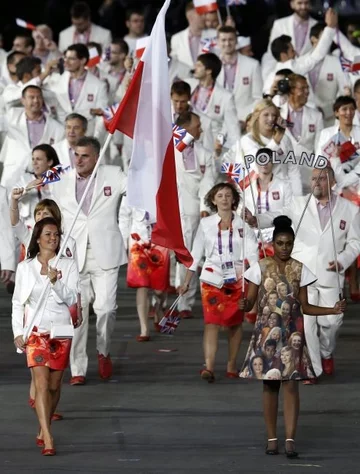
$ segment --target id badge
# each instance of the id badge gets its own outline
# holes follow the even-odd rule
[[[237,280],[235,266],[233,261],[227,261],[223,263],[222,264],[222,270],[224,283],[227,284],[236,283]]]

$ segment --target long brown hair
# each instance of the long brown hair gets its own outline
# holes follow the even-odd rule
[[[272,101],[271,99],[263,99],[257,103],[252,114],[249,125],[251,130],[251,135],[255,141],[263,147],[267,146],[261,141],[258,121],[261,112],[266,109],[271,107],[276,110],[278,116],[280,116],[280,111]]]
[[[44,199],[40,201],[39,201],[36,206],[34,210],[34,220],[36,217],[37,212],[46,209],[50,212],[52,216],[58,223],[61,228],[62,226],[62,217],[60,209],[55,201],[51,199]]]
[[[37,242],[41,235],[43,230],[46,225],[53,225],[56,227],[59,234],[59,242],[55,253],[58,254],[60,247],[60,239],[62,232],[58,221],[51,217],[46,217],[35,224],[32,235],[27,254],[27,258],[32,259],[36,257],[40,250],[38,242]]]

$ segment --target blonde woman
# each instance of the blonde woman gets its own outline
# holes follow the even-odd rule
[[[280,116],[279,110],[270,99],[263,99],[257,103],[251,117],[249,125],[250,132],[241,138],[241,146],[244,156],[250,155],[254,157],[254,161],[250,167],[256,174],[257,170],[255,162],[256,155],[259,149],[265,147],[275,152],[276,163],[274,163],[273,170],[274,176],[290,181],[292,189],[294,195],[302,195],[302,187],[300,170],[298,166],[290,162],[284,163],[286,156],[293,151],[292,145],[290,140],[285,134],[286,122]]]
[[[283,379],[294,380],[301,379],[300,373],[296,369],[296,359],[295,354],[292,348],[288,346],[286,346],[281,349],[280,356],[281,361],[283,365],[282,377]]]

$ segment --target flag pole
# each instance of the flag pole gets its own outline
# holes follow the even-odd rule
[[[64,238],[54,264],[54,269],[58,264],[60,259],[66,248],[67,243],[72,232],[84,202],[92,184],[94,180],[99,167],[112,138],[112,134],[108,132],[108,135],[102,148],[99,157],[85,189],[84,193],[78,205],[75,215],[71,224]],[[23,334],[23,338],[25,343],[31,332],[34,325],[34,323],[38,316],[40,308],[42,304],[47,290],[50,284],[50,281],[47,276],[46,282],[41,293],[36,305],[33,316],[26,326]],[[18,349],[19,354],[23,352]]]
[[[227,18],[231,17],[230,7],[229,6],[226,0],[226,10]]]
[[[217,14],[219,23],[222,27],[222,25],[223,24],[221,14],[219,9],[217,9]]]

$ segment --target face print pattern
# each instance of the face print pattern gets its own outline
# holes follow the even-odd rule
[[[302,380],[315,377],[315,375],[306,346],[304,332],[303,317],[300,303],[298,299],[302,268],[302,263],[291,259],[287,262],[284,273],[281,274],[276,263],[272,258],[268,257],[260,261],[262,279],[258,295],[258,314],[254,329],[240,377],[264,380]]]

